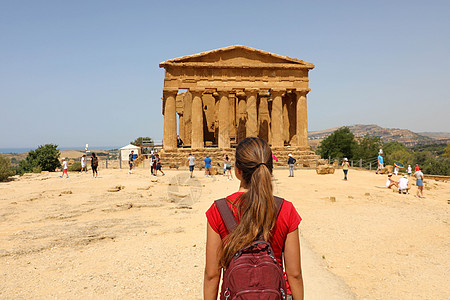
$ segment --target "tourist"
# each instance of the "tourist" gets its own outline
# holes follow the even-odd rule
[[[82,173],[84,170],[86,174],[87,172],[86,157],[86,155],[83,155],[81,159],[81,169],[80,173]]]
[[[68,169],[67,162],[65,158],[62,158],[62,175],[59,177],[62,178],[64,177],[65,174],[67,179],[68,178],[69,178],[68,174],[67,170],[68,172]]]
[[[98,174],[97,170],[98,166],[98,158],[95,153],[92,153],[91,158],[91,166],[93,173],[93,177],[95,177],[96,178]]]
[[[412,170],[411,165],[408,165],[407,172],[410,177],[412,174]]]
[[[296,161],[295,157],[294,159],[291,153],[289,153],[288,155],[289,159],[288,157],[289,174],[289,177],[294,177],[294,168]]]
[[[394,170],[394,174],[397,176],[399,171],[399,167],[395,166]]]
[[[195,165],[195,158],[190,152],[188,159],[187,159],[188,161],[190,174],[190,178],[194,178],[193,173]]]
[[[226,170],[227,172],[226,168],[227,162],[226,164],[226,159],[227,155],[225,153],[224,158],[224,163],[223,172],[223,176],[226,176]]]
[[[381,153],[379,153],[377,161],[378,161],[378,165],[377,168],[376,173],[377,175],[380,171],[380,175],[383,171],[384,166],[383,161],[383,154]]]
[[[347,158],[344,158],[344,160],[342,164],[342,168],[344,173],[344,180],[347,180],[347,175],[349,168],[349,163]]]
[[[206,158],[204,159],[205,169],[205,176],[208,177],[212,177],[211,174],[211,163],[212,161],[210,157],[208,156],[210,155],[206,155]]]
[[[415,172],[421,171],[420,170],[420,168],[418,164],[416,164],[415,168]]]
[[[418,171],[415,172],[414,175],[416,178],[416,184],[418,188],[416,196],[420,198],[423,198],[423,189],[424,181],[423,183],[424,177],[424,175],[422,171],[422,168],[419,167]]]
[[[228,267],[235,254],[241,249],[252,244],[256,240],[262,238],[270,243],[281,273],[284,263],[286,278],[289,288],[287,288],[288,299],[303,299],[303,283],[301,267],[300,250],[298,227],[301,222],[301,218],[291,202],[278,198],[274,200],[272,180],[273,162],[271,150],[267,142],[259,138],[248,137],[241,141],[236,149],[236,162],[235,175],[240,181],[239,191],[226,197],[226,201],[222,201],[238,221],[237,225],[230,234],[215,203],[206,212],[207,222],[206,259],[204,276],[203,297],[207,300],[216,299],[217,297],[222,270],[224,270],[224,279],[230,270]],[[280,300],[285,291],[278,294]],[[222,293],[227,293],[222,284]],[[227,290],[232,294],[230,298],[234,298],[233,291]],[[248,281],[244,278],[238,284]],[[221,298],[227,295],[220,294]]]
[[[226,155],[225,158],[225,166],[227,178],[227,180],[233,180],[233,176],[231,170],[231,161],[228,155]]]
[[[129,155],[129,162],[128,160],[129,166],[129,174],[132,174],[132,170],[134,165],[134,152],[132,149],[131,152]]]
[[[402,193],[408,194],[409,186],[409,182],[407,176],[408,175],[405,175],[399,179],[398,184],[399,193],[401,194]]]
[[[386,183],[386,187],[388,188],[392,188],[390,187],[394,186],[398,188],[398,182],[392,179],[392,174],[390,174],[392,173],[388,174],[388,177]]]
[[[157,176],[157,171],[160,171],[163,175],[164,177],[165,175],[166,174],[162,171],[161,160],[158,153],[157,155],[156,153],[155,164],[156,162],[155,169],[155,176]]]
[[[156,158],[156,156],[154,152],[152,150],[152,153],[150,157],[151,174],[152,175],[154,175],[154,165]],[[155,165],[156,167],[156,164]]]

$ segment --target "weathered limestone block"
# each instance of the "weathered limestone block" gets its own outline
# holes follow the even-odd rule
[[[217,175],[218,174],[217,167],[211,167],[210,169],[211,175]]]
[[[335,170],[335,168],[331,165],[319,165],[316,169],[316,173],[321,175],[326,174],[334,174]]]
[[[338,168],[339,165],[339,161],[336,159],[335,161],[334,159],[333,166],[335,169]]]
[[[391,165],[386,165],[381,172],[381,173],[385,174],[394,172],[393,171],[393,166]]]
[[[326,159],[318,159],[317,162],[317,166],[321,165],[325,165],[328,164],[328,160]]]

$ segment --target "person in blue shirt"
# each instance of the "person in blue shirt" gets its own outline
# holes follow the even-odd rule
[[[384,167],[383,162],[383,157],[381,152],[378,156],[378,166],[376,172],[377,175],[379,171],[381,175],[382,172]]]
[[[206,155],[206,158],[204,159],[205,167],[205,173],[206,177],[212,177],[211,172],[211,158],[209,158],[209,155]]]

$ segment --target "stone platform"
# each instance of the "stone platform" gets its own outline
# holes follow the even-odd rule
[[[163,168],[188,168],[187,156],[188,157],[190,153],[196,158],[196,166],[199,168],[203,168],[204,164],[204,159],[208,154],[212,161],[212,166],[222,169],[224,164],[224,156],[228,155],[232,161],[232,165],[234,166],[235,160],[235,148],[218,149],[220,148],[188,149],[179,148],[175,150],[162,150],[160,153],[161,161]],[[320,157],[308,148],[292,147],[286,147],[282,148],[272,148],[273,154],[277,157],[278,162],[274,161],[274,168],[287,168],[288,155],[290,152],[297,161],[296,168],[316,168],[317,165],[322,164]]]

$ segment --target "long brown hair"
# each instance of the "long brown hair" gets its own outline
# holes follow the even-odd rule
[[[223,268],[226,268],[235,254],[242,248],[249,245],[261,235],[267,241],[270,237],[270,233],[275,224],[276,214],[275,202],[273,197],[272,176],[273,165],[272,152],[267,142],[259,138],[249,137],[241,141],[236,149],[236,166],[242,173],[242,178],[244,186],[249,190],[235,201],[239,218],[239,222],[233,231],[225,238],[223,251],[220,259],[220,263]]]

